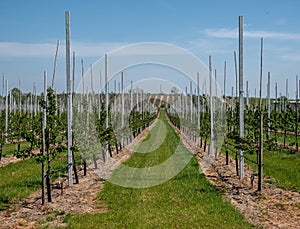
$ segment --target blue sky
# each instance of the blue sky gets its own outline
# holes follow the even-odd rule
[[[20,79],[23,91],[30,91],[34,81],[41,92],[43,71],[47,69],[49,82],[53,71],[53,64],[56,45],[56,40],[60,40],[60,45],[55,86],[59,92],[65,90],[65,11],[70,9],[71,19],[71,36],[72,48],[76,53],[77,58],[76,67],[76,85],[80,81],[80,58],[84,59],[86,69],[106,53],[123,45],[142,42],[161,42],[177,45],[193,53],[206,64],[208,64],[208,55],[212,56],[213,68],[217,70],[218,82],[223,86],[223,64],[227,60],[227,89],[225,93],[229,94],[234,83],[233,51],[238,49],[237,28],[239,15],[244,16],[244,28],[245,32],[244,49],[244,70],[245,80],[249,80],[250,94],[254,97],[254,88],[259,88],[259,70],[260,38],[264,36],[264,66],[263,70],[265,79],[269,70],[271,74],[272,95],[274,95],[274,84],[278,81],[280,93],[285,94],[285,82],[287,77],[290,83],[289,88],[290,97],[294,97],[295,83],[295,76],[300,74],[300,13],[300,1],[292,0],[236,1],[232,0],[222,1],[200,1],[194,0],[180,1],[176,0],[170,1],[154,0],[150,1],[142,0],[80,1],[54,0],[49,1],[31,0],[0,0],[0,75],[5,74],[11,88],[17,86]],[[151,73],[155,76],[155,70]]]

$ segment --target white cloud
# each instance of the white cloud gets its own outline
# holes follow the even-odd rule
[[[284,54],[286,55],[282,55],[281,58],[286,61],[294,61],[299,62],[300,60],[300,54]]]
[[[53,57],[55,54],[56,46],[56,42],[50,43],[29,43],[7,42],[0,42],[0,57]],[[126,45],[126,43],[115,43],[105,42],[101,43],[85,42],[79,42],[73,41],[75,42],[71,42],[71,49],[75,51],[77,56],[86,56],[93,57],[97,56],[101,57],[103,54],[120,47]],[[65,52],[65,43],[61,42],[59,49],[59,56],[63,56]]]
[[[264,38],[268,38],[286,40],[300,40],[300,34],[298,33],[284,33],[268,31],[252,30],[245,30],[244,28],[244,37],[247,38],[259,38],[263,37]],[[202,32],[206,35],[210,37],[221,38],[234,38],[234,39],[238,38],[238,30],[237,28],[233,29],[223,28],[219,28],[221,29],[206,29]]]
[[[23,57],[27,56],[38,57],[42,57],[52,55],[56,52],[55,51],[56,46],[54,42],[54,44],[46,43],[41,43],[31,44],[27,43],[7,42],[0,42],[0,56],[3,57],[16,57],[18,56]]]

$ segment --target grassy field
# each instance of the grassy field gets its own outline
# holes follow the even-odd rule
[[[282,188],[294,190],[300,192],[300,175],[299,171],[300,165],[300,153],[291,152],[290,150],[286,149],[269,150],[264,146],[263,157],[263,162],[264,166],[263,170],[264,172],[264,176],[269,176],[274,178],[274,184]],[[253,161],[257,160],[257,154],[250,154],[246,152],[245,156]],[[245,160],[246,163],[250,165],[257,170],[257,165]],[[231,151],[231,156],[234,157],[235,153]],[[224,147],[223,150],[225,152]]]
[[[2,156],[4,156],[14,154],[14,153],[17,149],[18,145],[18,143],[15,143],[11,144],[4,144],[2,147]],[[28,142],[21,142],[20,146],[21,150],[26,149],[28,146],[29,148],[30,143]]]
[[[292,135],[287,135],[286,138],[286,146],[292,146],[297,144],[295,144],[296,142],[296,136]],[[284,134],[282,133],[276,133],[276,135],[278,143],[282,143],[283,145],[284,141]],[[271,138],[275,138],[275,133],[271,132],[270,134]],[[300,137],[298,137],[298,143],[300,143]],[[265,135],[264,138],[267,139],[266,137],[266,133],[263,135]]]
[[[28,160],[23,160],[16,163],[10,163],[4,167],[0,167],[0,210],[4,210],[12,203],[26,197],[41,187],[41,164],[36,163],[35,159],[26,159]],[[67,158],[63,157],[52,162],[52,169],[55,169],[67,164]]]
[[[108,207],[108,212],[104,213],[75,215],[68,217],[69,228],[253,228],[243,217],[217,189],[211,185],[202,173],[200,169],[197,161],[194,157],[190,157],[191,159],[185,167],[173,178],[161,184],[155,186],[144,188],[132,188],[119,186],[107,181],[102,191],[99,195],[101,206]],[[179,144],[179,138],[174,131],[167,123],[165,117],[163,110],[160,118],[165,125],[167,134],[159,148],[147,153],[135,153],[125,164],[132,167],[139,168],[155,166],[166,160],[172,155]],[[151,144],[150,139],[158,135],[159,128],[154,127],[148,137],[137,147],[137,151],[145,148],[144,144]],[[116,169],[113,174],[116,176],[120,173],[120,169]],[[180,152],[188,153],[187,149],[182,147]]]

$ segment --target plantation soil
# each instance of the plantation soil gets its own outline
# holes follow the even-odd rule
[[[16,228],[20,229],[26,228],[26,229],[46,227],[49,228],[65,227],[68,225],[64,221],[64,219],[69,217],[69,215],[76,214],[82,214],[86,213],[93,214],[100,212],[104,212],[108,211],[104,203],[98,200],[97,196],[103,187],[104,181],[99,175],[98,171],[88,167],[88,172],[86,176],[83,176],[83,170],[79,170],[79,184],[74,184],[73,187],[68,187],[68,182],[66,178],[59,178],[53,185],[58,184],[58,182],[62,182],[64,187],[62,195],[61,189],[52,189],[52,203],[46,202],[45,206],[41,204],[41,192],[40,190],[32,194],[27,198],[22,201],[11,205],[10,208],[4,211],[0,212],[0,229]],[[114,167],[126,160],[133,154],[132,149],[141,141],[146,137],[150,129],[155,125],[156,121],[154,121],[152,125],[146,129],[133,140],[133,142],[117,154],[114,151],[113,160],[114,165],[111,167],[112,171]]]
[[[257,178],[255,175],[252,185],[251,182],[251,175],[256,173],[250,166],[245,165],[245,178],[240,180],[236,173],[235,159],[229,158],[229,163],[227,166],[225,154],[219,153],[217,159],[210,157],[199,147],[194,150],[194,142],[190,141],[188,137],[175,128],[176,132],[180,135],[185,145],[196,157],[201,167],[203,172],[209,181],[220,190],[243,215],[247,221],[251,223],[257,228],[291,228],[293,229],[300,228],[300,193],[278,188],[272,185],[273,181],[271,177],[264,177],[263,187],[261,192],[257,192]]]
[[[300,194],[296,192],[281,189],[272,185],[272,178],[265,178],[262,192],[257,192],[257,177],[254,177],[253,185],[251,185],[251,176],[255,171],[249,166],[245,165],[245,179],[239,179],[235,173],[235,162],[231,157],[227,166],[225,163],[225,155],[220,153],[217,159],[211,158],[199,148],[195,148],[193,143],[183,134],[182,135],[176,128],[176,132],[180,135],[186,147],[196,156],[204,174],[211,183],[219,189],[244,216],[246,220],[253,224],[257,228],[300,228]],[[68,226],[63,220],[71,214],[76,214],[104,212],[108,211],[104,204],[97,199],[97,195],[102,189],[104,182],[93,169],[89,169],[87,176],[83,176],[83,170],[79,171],[79,184],[76,184],[72,187],[67,187],[67,180],[60,179],[66,187],[61,195],[61,189],[54,189],[52,193],[53,201],[42,206],[40,197],[41,193],[37,191],[21,202],[14,204],[7,210],[0,213],[0,228],[36,228],[48,226],[49,228],[62,227]],[[119,154],[115,154],[113,158],[120,163],[129,158],[132,154],[132,150],[124,149]],[[135,139],[132,147],[146,137],[149,129],[146,129]]]

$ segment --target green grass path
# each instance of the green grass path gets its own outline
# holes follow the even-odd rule
[[[0,210],[3,210],[10,206],[11,204],[20,200],[28,196],[33,192],[37,190],[41,187],[41,164],[39,164],[33,159],[28,159],[17,162],[8,164],[4,167],[0,167]],[[66,165],[67,163],[67,158],[56,158],[52,163],[52,169],[56,169]]]
[[[173,178],[165,182],[158,185],[145,188],[139,188],[123,187],[107,181],[102,191],[99,195],[102,204],[110,210],[105,213],[74,215],[68,219],[69,224],[69,228],[244,228],[252,228],[252,226],[244,220],[243,216],[212,186],[201,172],[197,161],[194,157],[190,157],[188,164]],[[137,147],[137,151],[145,150],[145,144],[151,144],[151,138],[159,135],[160,128],[166,128],[166,135],[164,140],[159,147],[150,148],[155,150],[147,153],[139,153],[135,152],[131,158],[125,162],[125,166],[139,168],[150,168],[161,164],[173,156],[175,151],[179,146],[181,155],[188,155],[187,149],[181,146],[179,137],[167,122],[164,111],[161,111],[160,119],[165,126],[154,127],[144,141]],[[117,169],[113,172],[113,176],[122,175],[123,170]],[[164,172],[176,169],[169,165]],[[123,173],[123,179],[127,177]],[[162,125],[159,121],[157,125]],[[131,178],[129,174],[127,178]]]

